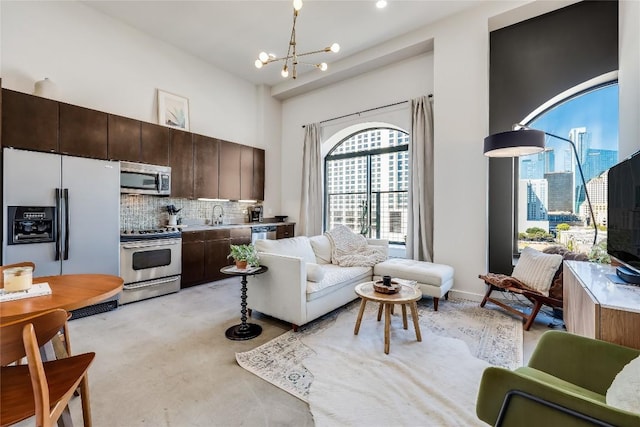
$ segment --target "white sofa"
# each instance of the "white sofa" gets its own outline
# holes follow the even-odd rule
[[[248,277],[248,286],[247,301],[249,310],[258,312],[291,323],[294,330],[303,325],[357,298],[354,289],[357,284],[373,279],[373,267],[344,267],[331,264],[331,242],[325,235],[308,237],[302,236],[277,240],[256,240],[255,246],[260,258],[260,264],[268,267],[268,271],[262,274]],[[384,246],[388,254],[388,240],[368,239],[368,245]]]

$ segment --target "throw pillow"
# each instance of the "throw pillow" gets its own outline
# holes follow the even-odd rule
[[[316,282],[320,282],[324,277],[325,272],[319,264],[313,263],[306,263],[307,275],[307,281]]]
[[[331,264],[331,255],[332,249],[330,240],[324,235],[319,235],[310,237],[308,237],[316,257],[318,264]]]
[[[606,393],[606,403],[611,406],[631,412],[640,413],[640,355],[627,364],[616,376]]]
[[[529,287],[539,292],[543,295],[548,296],[554,275],[564,259],[560,254],[546,254],[529,247],[525,247],[522,252],[519,260],[511,275],[513,277],[519,280]]]

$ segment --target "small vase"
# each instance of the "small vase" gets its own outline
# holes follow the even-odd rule
[[[235,263],[237,269],[246,269],[247,267],[247,261],[245,260],[236,260]]]
[[[169,217],[168,225],[170,226],[174,226],[177,225],[177,215],[174,215],[170,214]]]

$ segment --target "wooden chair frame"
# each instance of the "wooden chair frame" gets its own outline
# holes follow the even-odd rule
[[[488,288],[482,301],[479,307],[484,307],[488,301],[517,316],[522,317],[525,323],[523,328],[527,331],[529,330],[541,308],[545,305],[555,308],[563,308],[563,300],[545,296],[532,290],[526,289],[526,285],[509,276],[488,273],[487,275],[479,275],[479,278],[483,279]],[[497,299],[490,296],[494,291],[509,292],[522,295],[532,303],[533,307],[530,313],[523,312]],[[507,286],[504,286],[505,281],[515,284]]]
[[[76,389],[80,386],[84,426],[91,427],[91,416],[87,373],[96,353],[87,353],[56,360],[43,362],[40,352],[40,347],[52,339],[62,329],[66,329],[68,315],[65,310],[57,309],[0,325],[0,341],[1,347],[0,356],[2,380],[0,384],[0,426],[10,425],[35,415],[36,426],[50,427],[61,417]],[[9,365],[26,356],[28,365]],[[70,350],[69,335],[65,334],[65,347]]]

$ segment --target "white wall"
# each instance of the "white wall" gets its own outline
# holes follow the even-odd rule
[[[3,87],[27,93],[33,93],[34,82],[46,76],[57,84],[62,101],[157,124],[156,87],[189,98],[191,131],[247,145],[264,147],[267,142],[257,137],[257,91],[255,85],[213,67],[198,59],[98,12],[80,2],[64,1],[11,2],[3,1],[1,5],[1,70]]]

